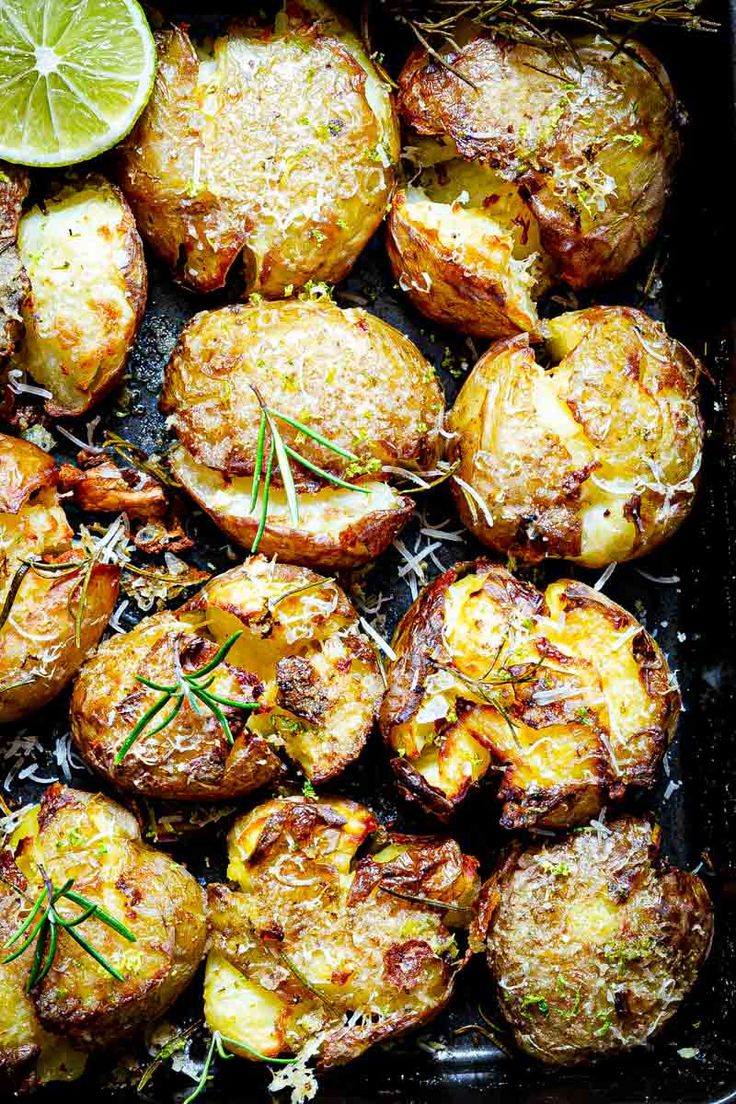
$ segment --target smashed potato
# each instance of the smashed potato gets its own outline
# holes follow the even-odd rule
[[[449,459],[459,462],[453,492],[461,519],[480,541],[499,552],[532,562],[548,556],[569,558],[591,568],[643,555],[669,537],[688,514],[695,494],[702,453],[703,426],[698,407],[698,361],[643,312],[626,307],[594,307],[560,316],[546,323],[547,348],[554,366],[546,371],[537,361],[527,335],[494,345],[480,360],[463,385],[449,418],[449,429],[456,435],[449,443]],[[481,509],[462,484],[468,484],[487,508]]]
[[[158,613],[103,644],[82,669],[72,694],[71,725],[74,742],[90,765],[118,787],[149,796],[192,800],[234,798],[273,781],[282,771],[281,751],[298,763],[311,782],[321,783],[335,776],[360,754],[374,723],[383,690],[373,645],[359,629],[358,616],[339,585],[308,570],[253,557],[240,566],[211,580],[201,592],[177,611]],[[164,728],[156,729],[176,704],[176,694],[158,711],[119,762],[115,760],[133,729],[161,697],[161,691],[142,683],[141,678],[165,688],[207,666],[235,633],[240,634],[210,675],[209,692],[216,695],[214,709],[190,693]],[[253,703],[253,709],[237,708],[237,703]],[[225,725],[217,714],[219,704]]]
[[[411,500],[387,482],[392,475],[433,470],[440,456],[444,399],[433,369],[408,338],[378,318],[358,309],[343,310],[325,299],[234,306],[197,315],[184,330],[166,368],[161,405],[181,443],[171,456],[172,469],[187,491],[231,538],[251,549],[264,511],[267,519],[258,547],[261,551],[314,566],[349,567],[364,563],[382,553],[412,513]],[[279,462],[274,464],[271,493],[266,501],[262,478],[255,504],[252,496],[263,404],[271,411],[283,442],[305,460],[289,463],[298,495],[298,525],[290,512]],[[269,427],[263,442],[263,456],[267,457],[272,434]],[[337,486],[315,468],[350,485]],[[308,433],[287,422],[294,418]],[[319,434],[329,447],[308,434]]]
[[[561,841],[525,846],[515,844],[484,888],[475,933],[478,949],[485,948],[502,1012],[510,1024],[518,1045],[528,1054],[549,1063],[565,1065],[588,1061],[645,1044],[673,1015],[693,985],[710,948],[713,928],[712,906],[704,884],[697,876],[672,867],[660,854],[660,831],[646,820],[627,816],[603,826],[588,828]]]
[[[14,367],[28,372],[51,396],[45,405],[52,416],[81,416],[118,384],[145,310],[147,277],[142,245],[131,211],[119,190],[99,175],[94,174],[68,184],[41,204],[27,210],[19,221],[18,250],[30,284],[22,309],[25,336],[13,360]]]
[[[0,724],[18,720],[50,702],[73,677],[88,651],[99,642],[117,601],[120,566],[95,559],[72,544],[73,535],[58,499],[56,487],[58,473],[53,459],[31,443],[0,434]]]
[[[28,1083],[79,1075],[84,1064],[83,1051],[103,1048],[161,1016],[186,987],[203,956],[206,932],[204,892],[192,876],[170,857],[143,844],[135,817],[107,798],[53,784],[24,817],[1,856],[0,925],[4,933],[16,931],[45,887],[44,876],[56,892],[65,887],[101,908],[129,932],[126,937],[93,914],[73,928],[60,931],[48,973],[24,993],[33,967],[34,943],[12,962],[0,966],[0,992],[5,994],[0,1015],[0,1068]],[[63,894],[57,897],[57,910],[64,919],[74,919],[85,910]],[[75,931],[122,977],[114,977],[68,934]]]
[[[550,265],[541,248],[538,225],[515,186],[484,165],[462,160],[449,139],[417,140],[405,153],[410,156],[413,170],[411,184],[394,195],[388,222],[387,247],[397,282],[421,312],[440,323],[479,337],[502,337],[524,332],[539,335],[535,301],[550,284]]]
[[[205,1014],[208,1025],[226,1036],[228,1049],[252,1059],[254,1050],[266,1059],[295,1052],[311,1041],[316,1044],[317,1064],[323,1068],[349,1061],[374,1044],[426,1022],[445,1006],[467,956],[460,953],[447,924],[466,923],[477,892],[477,862],[462,853],[454,841],[380,833],[370,852],[357,856],[380,826],[368,809],[347,800],[312,801],[296,797],[271,801],[238,820],[230,832],[228,876],[237,888],[214,884],[208,887],[208,912],[211,934],[205,981]]]
[[[630,787],[650,787],[676,722],[680,700],[677,684],[658,645],[629,613],[587,585],[569,580],[554,582],[543,594],[496,565],[480,560],[451,568],[426,588],[401,621],[393,645],[397,658],[388,669],[388,690],[380,712],[381,728],[394,757],[392,764],[402,793],[441,817],[448,816],[477,782],[494,769],[501,771],[502,826],[515,829],[532,826],[560,827],[587,822],[610,800],[621,798]]]
[[[399,111],[408,128],[409,186],[395,194],[389,221],[389,251],[397,278],[417,307],[432,319],[484,337],[496,338],[540,331],[534,300],[555,280],[581,289],[620,276],[652,240],[659,223],[679,145],[675,125],[676,101],[666,74],[657,60],[642,46],[628,41],[626,50],[615,52],[607,41],[587,39],[575,43],[575,57],[540,46],[509,42],[497,35],[477,31],[446,55],[455,72],[437,64],[426,51],[416,50],[399,77]]]
[[[389,89],[349,25],[318,0],[288,0],[272,29],[235,21],[216,41],[194,45],[183,26],[158,34],[159,64],[154,93],[139,123],[120,149],[120,180],[145,237],[181,282],[201,293],[223,287],[233,263],[241,257],[246,294],[254,291],[275,298],[314,279],[336,282],[345,277],[383,217],[393,182],[398,150],[398,129]]]

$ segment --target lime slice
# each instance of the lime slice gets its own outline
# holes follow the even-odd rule
[[[31,166],[61,166],[88,159],[109,148],[130,131],[150,95],[155,77],[156,47],[147,20],[136,0],[0,0],[0,159]]]

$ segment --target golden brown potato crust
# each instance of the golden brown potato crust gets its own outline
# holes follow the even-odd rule
[[[30,811],[11,840],[11,850],[3,861],[14,864],[17,880],[32,903],[44,886],[39,871],[39,862],[56,888],[73,878],[75,891],[104,907],[131,930],[136,942],[129,942],[93,916],[83,923],[84,938],[124,975],[122,983],[107,973],[63,931],[59,934],[58,949],[49,973],[30,993],[40,1025],[83,1049],[99,1049],[157,1019],[184,990],[201,960],[205,943],[204,893],[193,877],[170,857],[143,844],[137,822],[126,810],[103,796],[84,793],[55,784],[47,789],[39,806]],[[8,889],[0,901],[0,910],[16,907]],[[33,950],[31,946],[19,960],[29,972]],[[64,915],[75,916],[76,906],[59,905]]]
[[[71,731],[77,747],[90,765],[116,786],[148,796],[181,800],[228,799],[243,795],[276,779],[282,771],[281,749],[300,765],[310,779],[318,783],[329,780],[359,755],[372,728],[383,688],[373,648],[358,626],[358,615],[336,583],[306,570],[254,557],[239,567],[217,577],[183,607],[144,619],[134,630],[108,640],[84,666],[74,686],[71,705]],[[175,684],[179,667],[186,675],[201,669],[236,631],[241,635],[217,670],[210,691],[230,701],[257,702],[260,708],[250,712],[221,705],[235,742],[231,742],[214,713],[189,700],[159,733],[152,731],[175,703],[163,709],[118,765],[113,760],[130,732],[161,694],[141,683],[142,677],[161,685]]]
[[[483,511],[458,482],[452,485],[456,505],[463,522],[486,546],[531,562],[547,557],[566,557],[593,568],[645,554],[671,535],[691,510],[701,460],[703,426],[698,407],[699,366],[694,357],[643,312],[627,307],[595,307],[559,316],[547,324],[548,350],[556,364],[545,372],[525,335],[495,345],[482,357],[462,387],[448,421],[455,436],[448,446],[449,459],[459,461],[458,476],[475,490],[488,509]]]
[[[152,99],[134,131],[122,144],[119,162],[120,180],[146,238],[181,282],[203,293],[223,286],[234,261],[242,255],[247,290],[278,298],[289,285],[300,289],[311,279],[337,282],[345,276],[382,219],[392,185],[398,149],[398,129],[389,92],[353,31],[324,4],[310,0],[289,0],[273,30],[234,22],[203,61],[182,26],[158,34],[159,67]]]
[[[95,562],[85,589],[84,552],[71,546],[73,534],[58,500],[56,488],[58,473],[52,458],[31,443],[0,434],[0,612],[0,724],[17,720],[44,706],[55,697],[72,678],[89,650],[97,644],[109,620],[117,599],[120,570],[118,565]],[[78,570],[46,572],[28,565],[34,558],[46,563],[80,564]]]
[[[422,470],[433,466],[439,455],[443,396],[433,369],[409,339],[380,319],[360,309],[343,310],[330,301],[298,300],[237,306],[199,314],[184,328],[166,368],[161,404],[181,442],[199,462],[233,475],[253,474],[260,418],[256,388],[266,405],[301,422],[344,449],[354,452],[367,470],[376,470],[372,460]],[[284,441],[316,465],[346,479],[356,466],[283,422],[278,426]],[[296,486],[314,490],[324,482],[306,469],[294,468]]]
[[[498,797],[503,803],[501,824],[512,829],[536,825],[559,827],[586,822],[611,799],[621,798],[628,788],[651,786],[677,717],[681,698],[659,646],[628,612],[582,583],[564,580],[551,584],[543,594],[497,565],[481,560],[455,566],[428,586],[400,623],[393,645],[397,657],[388,670],[388,688],[380,713],[381,729],[394,757],[392,765],[403,793],[440,817],[448,816],[476,782],[493,769],[503,768]]]
[[[239,887],[234,891],[221,884],[207,887],[211,936],[205,988],[205,1014],[209,1026],[270,1056],[295,1052],[316,1036],[319,1040],[317,1063],[323,1068],[352,1060],[373,1044],[424,1023],[444,1007],[452,993],[455,977],[465,962],[446,924],[466,922],[477,892],[477,864],[452,841],[382,833],[369,854],[355,860],[356,853],[380,827],[368,809],[347,800],[313,801],[295,797],[268,802],[237,821],[229,835],[229,876]]]
[[[509,42],[498,36],[478,34],[448,58],[455,69],[477,87],[476,93],[458,76],[435,63],[422,49],[409,58],[399,80],[399,109],[404,121],[420,135],[451,138],[461,157],[488,166],[505,179],[516,183],[538,224],[542,247],[552,260],[561,279],[575,287],[583,287],[619,276],[655,235],[679,146],[674,126],[675,101],[667,75],[655,57],[640,45],[628,41],[627,50],[615,53],[609,43],[583,39],[575,45],[578,62],[539,47]]]
[[[229,307],[199,314],[185,327],[166,369],[161,406],[183,445],[171,459],[178,479],[224,530],[249,548],[258,528],[263,496],[251,510],[252,475],[256,464],[261,409],[258,396],[272,410],[301,422],[356,458],[348,459],[326,448],[279,418],[277,426],[285,444],[325,471],[364,487],[369,493],[334,487],[296,461],[291,466],[300,501],[300,526],[293,525],[286,509],[280,473],[276,467],[262,550],[294,561],[326,566],[353,566],[382,552],[411,513],[411,501],[392,489],[387,482],[393,468],[423,471],[434,468],[440,455],[443,397],[433,369],[410,341],[387,323],[361,310],[343,310],[326,300],[300,300]]]
[[[52,393],[45,406],[52,416],[82,415],[119,383],[144,313],[147,291],[147,276],[142,243],[131,211],[120,190],[100,175],[91,173],[62,187],[22,215],[18,231],[18,248],[30,283],[22,305],[24,337],[14,355],[13,366],[29,373],[38,383]]]
[[[626,816],[603,827],[589,828],[560,841],[526,846],[515,844],[484,888],[475,933],[480,949],[485,947],[501,1008],[521,1049],[548,1063],[565,1065],[588,1061],[643,1044],[670,1019],[693,985],[710,948],[713,927],[712,904],[701,879],[672,867],[660,854],[660,831],[648,821]]]
[[[28,174],[24,168],[0,162],[0,366],[13,351],[22,331],[21,307],[28,288],[27,278],[19,257],[17,246],[17,233],[23,202],[28,192],[30,182]]]

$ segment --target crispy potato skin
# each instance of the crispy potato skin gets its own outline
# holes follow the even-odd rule
[[[290,0],[273,30],[234,22],[214,44],[212,60],[200,61],[186,30],[180,26],[158,34],[159,68],[152,98],[138,125],[120,149],[119,178],[147,240],[173,271],[176,279],[200,293],[223,287],[236,258],[242,257],[246,290],[278,298],[288,286],[301,288],[311,279],[337,282],[346,275],[383,217],[394,178],[394,165],[398,156],[398,127],[389,91],[351,28],[325,5],[314,0]]]
[[[79,181],[66,185],[45,200],[43,208],[36,206],[23,213],[18,230],[19,253],[30,282],[22,307],[24,338],[14,357],[14,366],[28,372],[54,396],[45,403],[51,416],[76,416],[85,413],[120,382],[130,350],[143,317],[147,291],[147,275],[141,240],[131,211],[120,190],[99,174],[90,174]]]
[[[610,800],[621,798],[629,788],[651,787],[679,711],[679,693],[659,647],[629,613],[582,583],[565,580],[549,585],[544,595],[497,565],[481,560],[453,567],[427,587],[400,622],[393,645],[398,659],[388,668],[388,686],[379,717],[401,791],[441,818],[449,816],[471,788],[493,768],[503,767],[498,797],[503,803],[501,825],[515,829],[539,825],[562,827],[587,822]]]
[[[71,704],[71,730],[75,743],[89,764],[114,785],[146,796],[182,800],[233,799],[274,781],[283,772],[279,749],[298,762],[311,781],[321,783],[341,772],[362,750],[374,722],[383,689],[373,648],[359,630],[357,614],[338,585],[307,570],[255,558],[216,578],[182,608],[148,617],[131,631],[108,640],[84,666],[74,686]],[[231,745],[217,718],[204,708],[200,714],[186,701],[175,718],[160,733],[143,733],[118,765],[113,761],[128,734],[161,694],[140,684],[139,676],[167,686],[176,680],[176,656],[185,674],[200,669],[235,631],[242,635],[218,669],[211,691],[230,700],[259,702],[259,710],[250,712],[222,706],[235,740]]]
[[[644,64],[624,51],[612,56],[609,45],[589,39],[576,43],[580,69],[571,61],[556,61],[549,50],[479,33],[451,55],[452,66],[480,90],[476,95],[461,78],[437,65],[422,49],[412,53],[399,79],[399,110],[404,122],[420,135],[450,138],[463,158],[491,167],[505,179],[515,183],[538,224],[542,247],[551,259],[560,278],[578,289],[620,276],[656,233],[679,145],[674,125],[675,100],[666,74],[659,63],[642,45],[626,43]]]
[[[324,1068],[350,1061],[375,1043],[422,1024],[434,1016],[449,1000],[456,975],[467,959],[459,953],[446,924],[466,919],[477,893],[477,864],[451,840],[385,835],[381,849],[354,861],[356,852],[379,827],[369,810],[348,800],[311,801],[298,797],[269,801],[236,822],[229,836],[229,875],[238,889],[215,884],[208,887],[210,947],[205,984],[205,1015],[209,1025],[271,1057],[295,1052],[319,1032],[318,1066]],[[447,911],[406,899],[407,894],[448,904]]]
[[[79,644],[76,639],[76,619],[84,578],[82,570],[60,575],[43,574],[30,568],[21,579],[8,616],[0,630],[0,723],[14,722],[44,706],[60,692],[77,671],[88,651],[97,644],[113,611],[117,599],[120,569],[117,565],[97,563],[91,571],[85,597]],[[57,497],[57,468],[50,457],[31,443],[0,434],[0,609],[4,604],[24,559],[38,558],[47,562],[79,561],[79,554],[71,548],[72,532]]]
[[[484,887],[474,936],[478,949],[485,947],[501,1008],[521,1049],[547,1063],[565,1065],[586,1062],[643,1044],[669,1020],[691,988],[710,948],[713,928],[712,906],[705,886],[699,877],[674,868],[660,855],[660,832],[649,821],[625,816],[607,825],[601,833],[591,828],[557,842],[512,847]]]
[[[298,300],[229,307],[199,314],[185,327],[166,369],[161,405],[182,444],[171,459],[177,477],[214,520],[239,543],[250,547],[258,529],[261,503],[251,512],[251,478],[255,469],[261,409],[254,388],[270,408],[298,420],[357,457],[357,463],[338,455],[279,419],[282,439],[314,465],[371,490],[369,494],[334,487],[299,464],[291,465],[303,509],[298,528],[290,520],[276,469],[262,551],[315,566],[354,566],[378,555],[394,537],[411,512],[410,500],[389,487],[381,465],[431,470],[440,456],[443,395],[431,366],[408,339],[383,321],[361,310],[342,310],[328,300]]]
[[[592,568],[644,555],[670,536],[687,516],[695,494],[703,440],[703,424],[698,408],[699,365],[693,356],[644,313],[627,307],[596,307],[559,316],[548,324],[548,349],[557,365],[546,372],[538,363],[527,335],[496,344],[483,356],[465,382],[447,422],[455,437],[448,446],[449,459],[460,462],[457,474],[472,487],[487,506],[493,525],[458,483],[452,486],[456,507],[465,525],[488,547],[532,563],[546,557],[565,557]]]
[[[21,310],[24,298],[27,292],[27,277],[19,256],[17,246],[17,233],[23,204],[29,189],[30,179],[26,169],[0,162],[0,369],[13,351],[22,332],[23,324]]]
[[[101,904],[131,930],[136,940],[131,943],[93,917],[84,922],[84,937],[125,976],[121,983],[109,975],[62,931],[52,969],[31,994],[34,1012],[41,1026],[84,1050],[101,1049],[161,1016],[187,985],[203,956],[206,932],[203,889],[180,864],[142,843],[137,822],[126,810],[103,796],[85,793],[54,784],[44,794],[40,806],[29,812],[14,835],[4,861],[15,866],[17,878],[33,901],[42,887],[37,864],[42,864],[55,887],[74,877],[74,890]],[[21,958],[27,977],[32,951],[31,947]],[[8,897],[3,897],[0,909],[8,908]]]

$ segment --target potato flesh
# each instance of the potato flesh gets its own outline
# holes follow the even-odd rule
[[[422,615],[393,643],[400,659],[389,671],[389,693],[382,712],[382,730],[400,759],[400,779],[428,807],[440,796],[445,811],[461,801],[470,787],[496,765],[504,768],[499,796],[505,803],[501,822],[508,826],[581,823],[600,810],[608,795],[620,795],[627,785],[650,785],[676,718],[679,697],[663,656],[635,619],[585,586],[564,581],[551,585],[538,608],[530,599],[504,597],[499,588],[513,578],[501,569],[483,565],[442,586],[442,616],[429,636],[423,639]],[[401,705],[402,662],[409,657],[426,663],[423,675],[412,674],[412,710]],[[396,701],[402,714],[399,723],[391,723]]]
[[[558,842],[515,849],[484,888],[486,916],[481,925],[501,1007],[522,1050],[549,1063],[572,1064],[645,1043],[671,1017],[692,985],[709,948],[712,931],[711,905],[703,883],[693,875],[675,870],[657,860],[658,833],[648,822],[625,816],[599,832],[591,829]]]
[[[480,336],[501,337],[521,332],[538,333],[539,325],[534,299],[547,285],[548,275],[535,220],[517,189],[486,166],[463,160],[450,140],[417,139],[404,151],[412,169],[409,186],[395,197],[389,225],[389,250],[397,280],[415,304],[427,316]]]
[[[269,498],[267,522],[259,548],[263,551],[281,556],[284,560],[327,567],[354,567],[369,560],[385,548],[407,519],[406,500],[388,482],[365,480],[361,484],[369,493],[330,487],[299,494],[299,527],[292,527],[284,489],[272,484]],[[251,511],[252,477],[228,477],[196,461],[184,448],[178,448],[171,455],[172,467],[183,486],[230,538],[249,550],[254,544],[260,518],[259,511],[262,501],[262,490],[255,508]]]
[[[354,863],[355,852],[377,825],[368,811],[345,800],[310,806],[301,799],[272,800],[237,822],[230,834],[228,876],[239,884],[237,892],[217,885],[210,888],[211,951],[207,970],[206,1015],[209,1024],[269,1055],[294,1052],[319,1033],[322,1040],[319,1063],[328,1065],[354,1057],[373,1041],[426,1019],[445,1003],[451,983],[446,963],[456,954],[439,912],[377,891],[373,878],[361,893]],[[454,844],[447,844],[449,865],[457,864],[441,899],[461,903],[474,894],[474,861],[461,858]],[[379,879],[391,863],[402,863],[423,840],[404,838],[392,857],[359,860],[358,871],[369,863]],[[262,856],[257,850],[275,829],[278,835]],[[282,932],[275,940],[268,932]]]
[[[65,189],[45,203],[44,211],[34,206],[21,217],[18,238],[19,252],[32,286],[22,312],[26,335],[15,360],[15,366],[28,371],[37,383],[51,391],[53,405],[58,412],[82,413],[120,376],[133,341],[145,299],[145,273],[141,244],[129,210],[119,192],[100,177],[91,183]]]
[[[461,391],[448,422],[459,436],[450,447],[451,458],[460,458],[459,474],[485,502],[494,525],[455,488],[455,495],[462,518],[485,544],[530,560],[559,555],[595,568],[643,554],[672,533],[686,516],[693,497],[702,448],[702,428],[697,403],[697,365],[689,354],[643,313],[626,308],[594,308],[561,316],[548,323],[548,349],[557,364],[545,372],[525,339],[496,346],[481,359]]]

